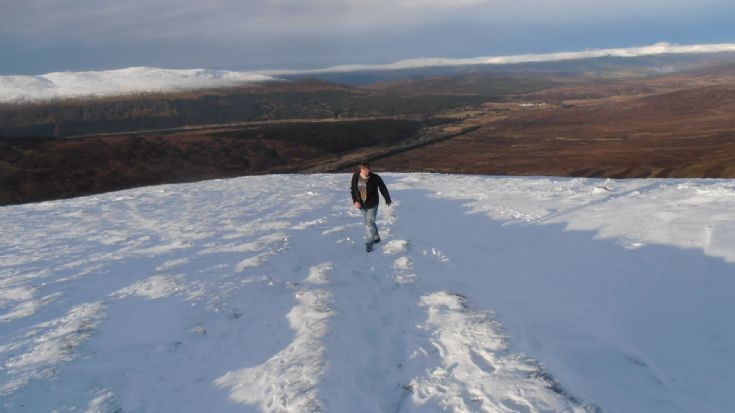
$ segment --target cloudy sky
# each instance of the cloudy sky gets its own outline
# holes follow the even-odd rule
[[[375,64],[420,57],[468,57],[584,50],[592,48],[630,47],[662,42],[681,44],[735,43],[735,6],[731,0],[266,0],[0,0],[0,74],[41,74],[56,71],[104,70],[138,66],[247,70],[256,69],[303,69],[355,63]]]

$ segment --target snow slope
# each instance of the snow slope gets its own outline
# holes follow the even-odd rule
[[[735,182],[724,180],[601,180],[550,178],[507,178],[421,174],[383,174],[395,203],[380,210],[378,223],[384,241],[371,255],[363,252],[360,218],[347,196],[348,175],[262,176],[143,188],[82,198],[0,208],[0,410],[12,412],[586,412],[729,412],[735,404],[735,325],[732,321],[735,265]]]

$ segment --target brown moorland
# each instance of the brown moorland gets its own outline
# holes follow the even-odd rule
[[[735,177],[735,64],[718,66],[657,76],[610,79],[586,75],[544,74],[500,75],[474,74],[392,82],[358,88],[308,81],[301,84],[282,83],[250,89],[189,92],[166,96],[108,98],[96,101],[57,102],[9,107],[0,114],[20,127],[44,127],[66,115],[62,123],[67,128],[108,130],[114,132],[74,138],[0,138],[0,204],[28,202],[90,194],[138,186],[267,173],[346,171],[360,159],[371,159],[380,170],[508,175],[542,175],[627,178],[658,177]],[[134,129],[140,110],[150,115],[143,131]],[[122,122],[120,133],[107,118]],[[54,112],[54,105],[61,105],[63,111]],[[159,123],[164,128],[148,130]]]
[[[518,97],[516,102],[503,104],[489,103],[468,114],[462,123],[478,126],[477,130],[458,137],[380,160],[378,164],[383,169],[399,171],[427,171],[505,175],[545,175],[624,178],[657,177],[735,177],[735,76],[731,65],[724,70],[704,75],[682,75],[575,86],[564,86]]]
[[[257,174],[296,172],[311,162],[333,158],[367,146],[376,147],[394,144],[416,135],[423,125],[420,121],[388,119],[334,122],[289,123],[251,127],[237,127],[167,133],[62,139],[46,138],[0,138],[0,205],[39,201],[85,195],[147,185],[174,183]]]

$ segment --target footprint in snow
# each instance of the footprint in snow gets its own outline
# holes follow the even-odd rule
[[[402,256],[394,261],[393,268],[400,271],[409,271],[413,269],[413,264],[411,260],[408,256]]]
[[[409,242],[406,240],[392,240],[383,246],[383,253],[387,255],[391,255],[395,254],[406,253],[408,250]]]
[[[449,261],[449,257],[441,251],[437,249],[432,247],[430,250],[423,250],[422,253],[425,256],[429,256],[433,257],[436,261],[443,264],[448,262]]]

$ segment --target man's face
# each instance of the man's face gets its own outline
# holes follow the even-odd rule
[[[366,176],[370,173],[370,168],[368,167],[361,167],[360,170],[361,175]]]

